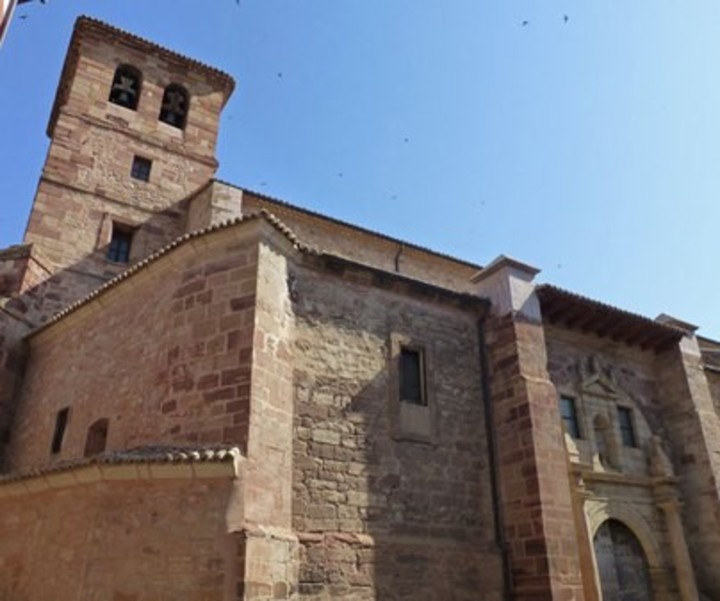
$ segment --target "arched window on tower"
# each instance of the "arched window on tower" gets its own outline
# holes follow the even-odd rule
[[[84,452],[84,457],[91,457],[105,451],[107,440],[109,424],[109,418],[100,418],[93,423],[88,429],[86,438],[86,442]]]
[[[189,105],[189,96],[187,90],[182,86],[178,84],[170,84],[165,89],[163,96],[159,120],[180,129],[184,129],[186,122]]]
[[[129,109],[133,110],[137,109],[140,94],[141,84],[141,72],[137,69],[129,65],[121,65],[116,69],[110,92],[109,101]]]

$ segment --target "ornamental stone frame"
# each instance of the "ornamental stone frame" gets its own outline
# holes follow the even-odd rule
[[[640,544],[646,557],[653,597],[657,601],[664,601],[674,598],[669,593],[668,589],[670,585],[663,576],[665,572],[662,550],[653,529],[646,519],[631,503],[609,499],[596,499],[587,499],[585,506],[585,512],[587,523],[597,598],[603,600],[599,576],[599,571],[593,543],[595,536],[602,525],[609,520],[617,520],[627,527],[634,535]]]

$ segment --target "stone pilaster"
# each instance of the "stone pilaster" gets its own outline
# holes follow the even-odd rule
[[[698,601],[698,594],[693,567],[688,550],[680,513],[680,504],[676,498],[667,498],[657,503],[664,513],[667,526],[677,583],[683,601]]]
[[[585,601],[602,601],[600,590],[600,585],[594,556],[593,543],[586,511],[586,501],[593,496],[587,489],[580,473],[571,473],[571,477],[574,477],[575,481],[572,487],[574,518],[575,516],[575,525],[578,537],[578,555],[582,577]]]
[[[664,408],[675,470],[679,477],[684,509],[683,518],[690,554],[700,590],[710,597],[720,596],[720,419],[714,409],[711,393],[703,368],[700,350],[692,327],[672,319],[671,325],[682,326],[686,333],[679,345],[658,355],[657,366],[661,399]],[[660,320],[666,323],[672,318],[664,316]]]
[[[286,252],[293,253],[291,245],[268,224],[262,223],[263,236],[259,243],[254,325],[247,460],[243,480],[243,538],[245,562],[244,577],[244,599],[287,598],[296,585],[292,578],[296,565],[297,541],[291,530],[292,478],[292,443],[293,398],[291,354],[292,317],[287,288]]]
[[[486,323],[486,340],[488,347],[494,441],[498,457],[501,516],[509,559],[513,598],[519,600],[584,600],[577,536],[556,390],[548,375],[545,342],[539,304],[532,281],[537,269],[501,256],[475,277],[476,293],[490,298],[492,305],[491,316]]]

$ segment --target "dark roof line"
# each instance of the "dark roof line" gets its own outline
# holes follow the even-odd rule
[[[597,308],[618,313],[624,316],[644,321],[649,325],[655,326],[673,334],[682,335],[683,331],[675,327],[659,322],[640,314],[634,313],[571,291],[566,290],[551,284],[541,284],[536,288],[541,295],[543,291],[548,291],[571,298],[575,300],[591,304]]]
[[[92,457],[72,459],[53,463],[42,467],[16,471],[0,475],[0,485],[96,465],[108,466],[134,464],[161,464],[216,463],[234,461],[242,457],[242,453],[238,447],[230,446],[205,446],[201,445],[189,446],[157,446],[143,446],[125,450],[108,451]]]
[[[215,178],[215,182],[249,193],[266,201],[306,214],[310,216],[319,218],[335,224],[347,227],[360,232],[381,238],[387,241],[429,254],[479,270],[483,269],[482,266],[420,245],[403,240],[354,224],[311,210],[248,188],[231,183],[221,179]]]
[[[678,340],[686,333],[682,330],[669,324],[662,323],[639,314],[633,313],[616,307],[549,284],[541,284],[536,288],[541,304],[558,303],[564,302],[582,306],[589,312],[596,311],[597,313],[612,314],[631,323],[635,324],[655,333],[661,340],[657,344]],[[614,335],[618,336],[623,340],[626,336],[627,332],[614,331]],[[591,312],[589,321],[586,316],[585,321],[589,324],[594,320]],[[548,317],[553,321],[552,311],[548,311]],[[546,314],[546,307],[543,307],[543,314]]]
[[[29,333],[27,337],[32,337],[71,314],[150,265],[177,248],[194,239],[216,231],[225,230],[237,225],[259,219],[263,219],[287,239],[296,250],[305,254],[317,257],[331,263],[369,271],[377,277],[387,277],[435,294],[441,294],[462,302],[469,302],[483,306],[487,309],[487,299],[470,294],[453,291],[399,274],[385,271],[328,253],[320,251],[306,244],[302,243],[290,228],[274,215],[265,209],[259,211],[231,219],[187,233],[181,236],[113,278],[86,296],[71,304]]]
[[[84,15],[78,18],[75,25],[75,30],[88,29],[94,29],[99,30],[103,33],[109,33],[121,36],[130,42],[143,47],[157,52],[169,60],[178,61],[188,63],[221,81],[225,84],[228,95],[231,93],[235,86],[234,78],[226,72],[175,51],[169,49],[157,43],[139,36],[95,18]]]

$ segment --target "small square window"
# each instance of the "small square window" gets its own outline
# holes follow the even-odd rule
[[[69,408],[66,407],[57,412],[55,426],[51,446],[51,454],[58,454],[61,450],[69,416]]]
[[[149,181],[152,164],[152,161],[146,158],[134,155],[131,171],[131,176],[132,178],[147,182]]]
[[[113,223],[112,230],[112,234],[106,257],[109,260],[118,263],[129,263],[131,245],[133,236],[133,230],[125,226]]]
[[[425,393],[424,372],[424,364],[422,350],[407,348],[402,348],[400,354],[399,360],[400,396],[400,401],[423,406],[427,406],[427,401]]]
[[[637,443],[633,420],[632,409],[627,407],[618,407],[618,416],[621,438],[623,445],[629,447],[637,447]]]
[[[580,439],[582,438],[580,426],[577,413],[576,403],[574,398],[564,396],[560,398],[560,411],[566,432],[574,439]]]

